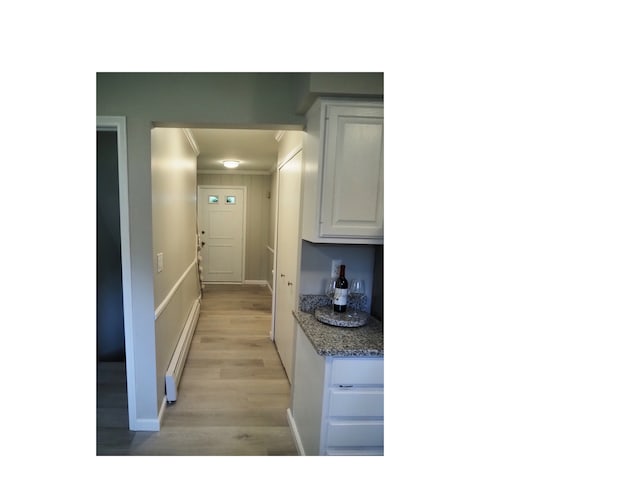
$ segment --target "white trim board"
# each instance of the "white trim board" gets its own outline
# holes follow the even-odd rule
[[[299,456],[306,456],[304,449],[292,412],[290,408],[287,408],[286,412],[287,414],[287,420],[293,437],[294,443],[298,452]]]
[[[133,319],[131,255],[129,222],[128,169],[126,116],[96,116],[96,126],[98,131],[115,131],[117,135],[120,225],[123,303],[125,346],[125,356],[129,425],[130,430],[146,429],[140,427],[140,422],[147,422],[137,418],[135,368],[136,362],[133,339]]]
[[[187,128],[183,128],[182,130],[196,156],[197,157],[200,153],[199,147],[194,137],[193,136],[191,129]]]
[[[269,286],[268,281],[264,280],[246,280],[242,283],[246,284],[259,285]]]
[[[157,418],[140,418],[136,419],[134,425],[129,429],[136,431],[147,431],[156,432],[160,430],[161,420],[164,415],[165,408],[163,403],[160,408],[160,412]]]
[[[187,268],[182,275],[174,285],[167,295],[156,309],[155,312],[155,319],[156,321],[166,308],[170,302],[175,293],[179,288],[182,284],[184,280],[197,263],[198,260],[196,255],[196,257],[193,261]]]

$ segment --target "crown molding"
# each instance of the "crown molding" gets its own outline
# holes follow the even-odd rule
[[[197,157],[200,153],[200,151],[196,141],[190,129],[188,128],[183,128],[182,130],[189,143],[193,150]]]

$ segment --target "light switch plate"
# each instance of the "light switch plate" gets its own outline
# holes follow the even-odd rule
[[[157,271],[158,273],[163,271],[163,253],[158,253],[157,256]]]

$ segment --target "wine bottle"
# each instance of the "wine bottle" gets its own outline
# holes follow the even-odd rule
[[[345,277],[345,265],[340,265],[340,272],[339,276],[336,280],[335,287],[333,302],[333,308],[334,312],[345,312],[346,310],[348,294],[348,283]]]

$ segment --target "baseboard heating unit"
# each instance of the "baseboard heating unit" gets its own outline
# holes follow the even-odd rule
[[[190,312],[171,360],[165,376],[166,399],[169,404],[173,403],[177,400],[178,388],[179,384],[186,361],[195,329],[198,321],[200,308],[200,297],[194,303]]]

